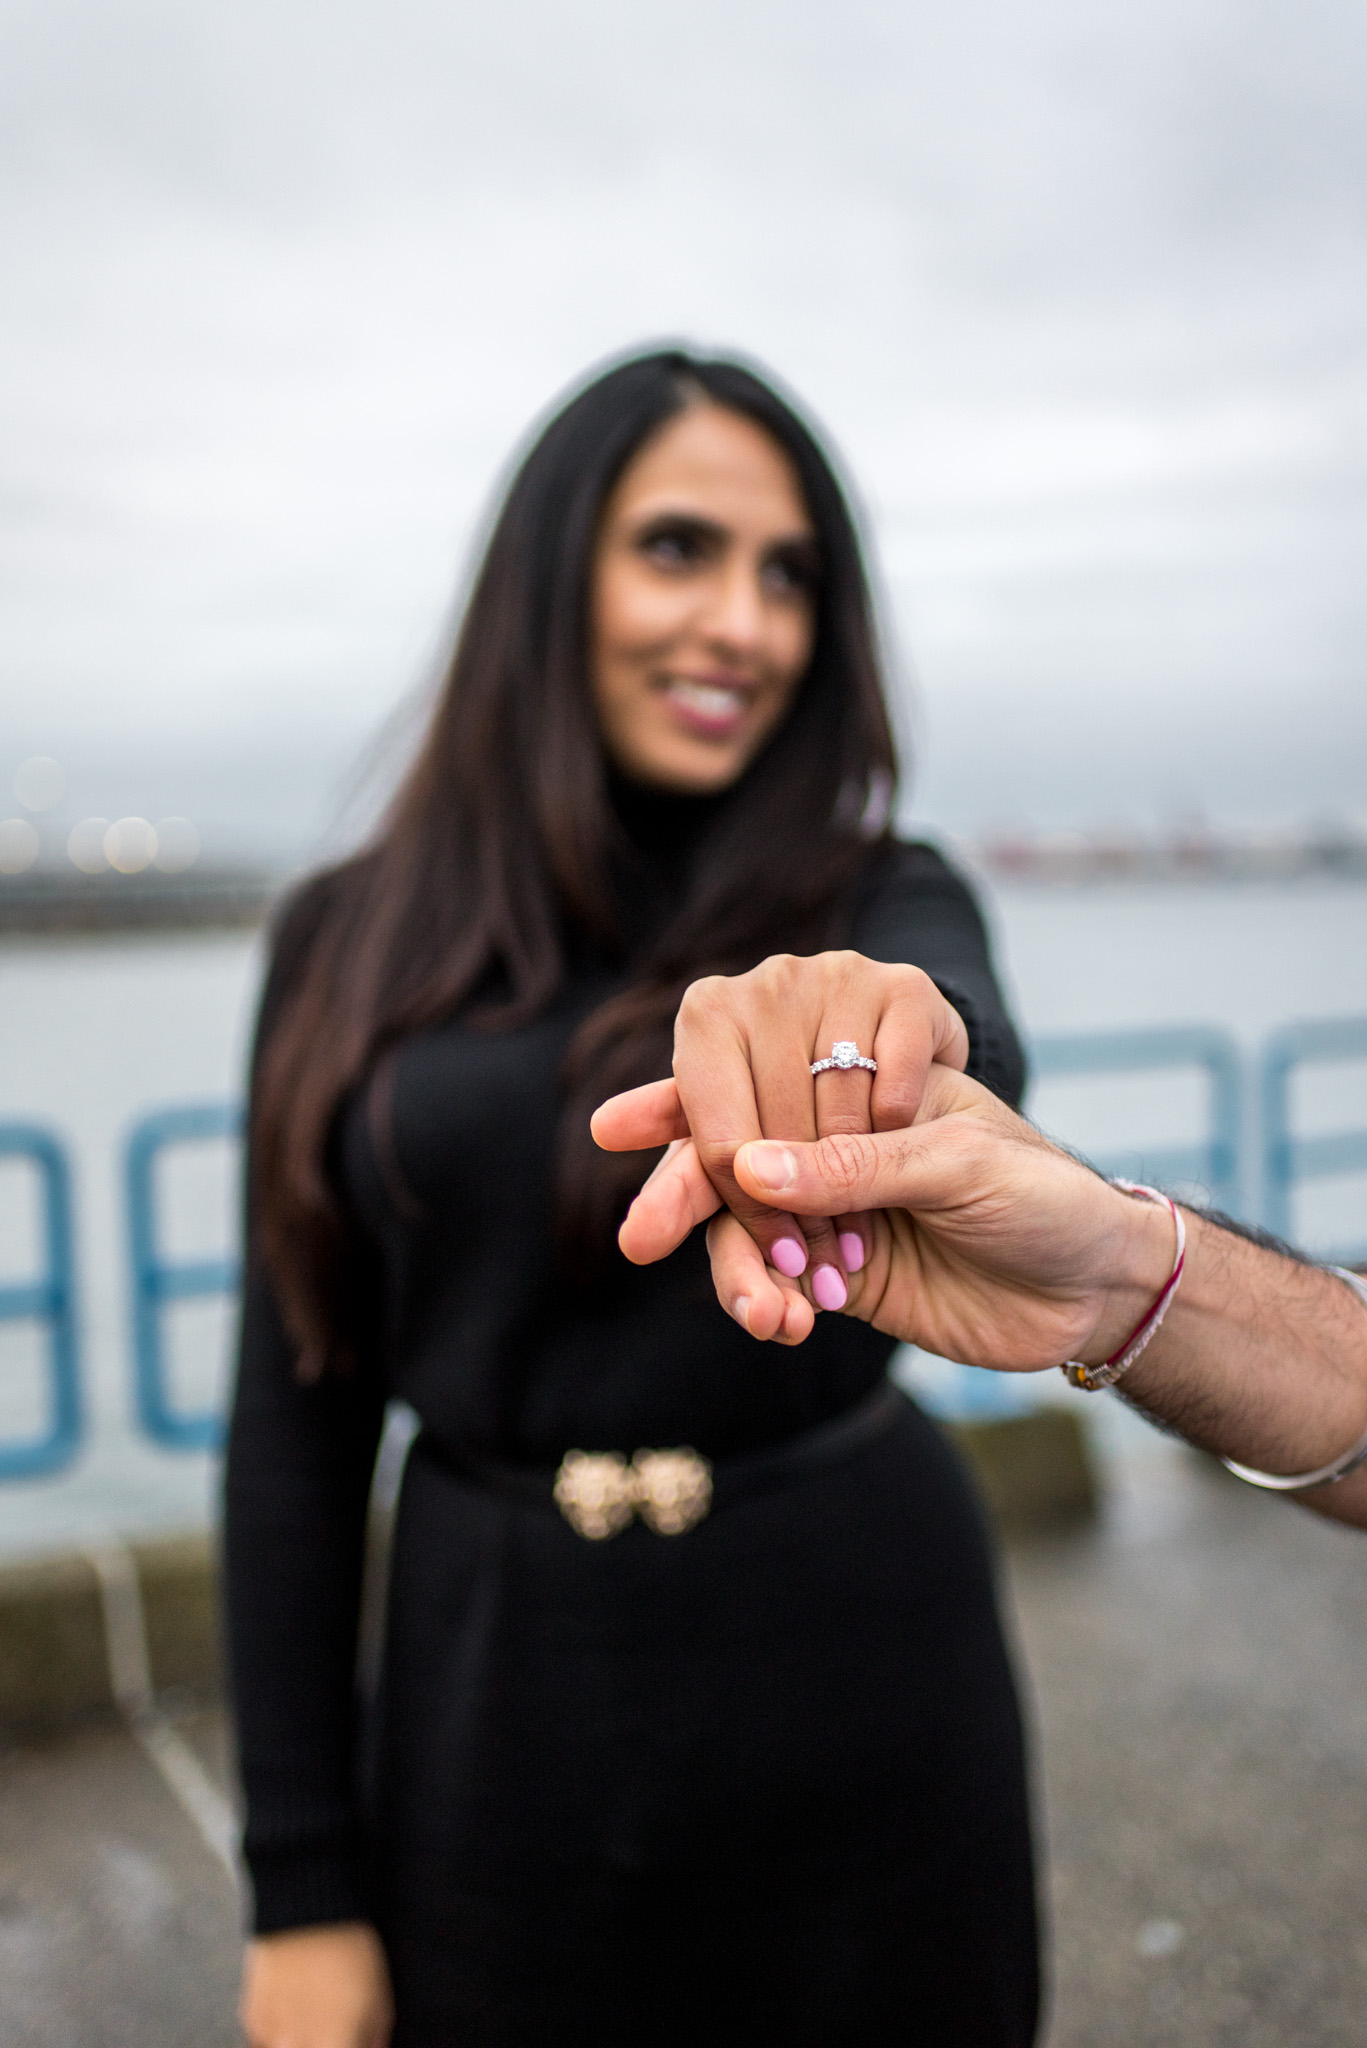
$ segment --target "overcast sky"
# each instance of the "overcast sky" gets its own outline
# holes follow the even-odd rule
[[[0,816],[18,760],[42,750],[69,766],[68,813],[190,812],[214,841],[297,849],[323,829],[350,761],[432,664],[473,527],[513,444],[557,390],[601,355],[666,334],[737,347],[769,361],[823,421],[860,489],[888,593],[917,748],[916,813],[947,826],[1153,824],[1184,810],[1239,824],[1367,810],[1367,0],[699,0],[682,10],[609,0],[368,0],[4,0],[0,8],[0,694]]]

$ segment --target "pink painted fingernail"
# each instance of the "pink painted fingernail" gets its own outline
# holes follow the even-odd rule
[[[806,1247],[791,1237],[783,1237],[776,1241],[770,1249],[770,1261],[776,1269],[786,1277],[795,1279],[805,1271],[807,1264]]]
[[[860,1271],[865,1261],[865,1250],[862,1238],[855,1232],[841,1233],[838,1240],[840,1250],[848,1271],[852,1273]]]
[[[817,1268],[812,1277],[812,1293],[819,1307],[827,1311],[838,1311],[846,1305],[848,1294],[845,1282],[837,1268],[828,1264]]]
[[[796,1175],[796,1162],[792,1153],[784,1146],[762,1142],[754,1142],[745,1147],[745,1163],[750,1174],[768,1191],[777,1192],[790,1186]]]
[[[733,1317],[747,1333],[749,1328],[748,1321],[749,1310],[751,1305],[749,1297],[742,1296],[735,1299],[732,1310]]]

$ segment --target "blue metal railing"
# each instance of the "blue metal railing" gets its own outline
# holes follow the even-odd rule
[[[1367,1128],[1313,1136],[1297,1136],[1291,1126],[1291,1090],[1296,1069],[1309,1065],[1367,1059],[1367,1017],[1295,1024],[1277,1032],[1266,1044],[1261,1061],[1260,1090],[1263,1141],[1262,1222],[1282,1238],[1291,1238],[1293,1201],[1296,1186],[1307,1181],[1367,1171]],[[1367,1257],[1367,1244],[1339,1246],[1328,1256],[1337,1263],[1350,1264]]]
[[[31,1160],[41,1177],[44,1251],[43,1267],[34,1279],[0,1285],[0,1321],[35,1321],[47,1326],[48,1427],[35,1437],[0,1443],[0,1480],[47,1476],[69,1465],[79,1449],[83,1428],[72,1254],[73,1236],[70,1174],[65,1149],[54,1135],[40,1126],[15,1123],[0,1125],[0,1156]]]
[[[186,1450],[214,1449],[222,1440],[222,1416],[216,1411],[185,1412],[173,1406],[168,1385],[163,1311],[171,1303],[232,1292],[238,1284],[239,1266],[232,1256],[173,1262],[162,1255],[156,1194],[156,1171],[159,1158],[170,1147],[239,1135],[242,1114],[235,1104],[215,1103],[162,1110],[141,1118],[128,1137],[125,1155],[125,1182],[132,1282],[135,1397],[138,1420],[146,1433],[164,1447]]]
[[[1092,1163],[1107,1176],[1144,1177],[1164,1185],[1195,1184],[1207,1190],[1215,1206],[1234,1216],[1240,1213],[1244,1177],[1241,1170],[1243,1094],[1242,1069],[1238,1047],[1226,1033],[1209,1027],[1191,1026],[1061,1035],[1035,1040],[1030,1048],[1030,1066],[1036,1079],[1171,1069],[1203,1069],[1208,1083],[1206,1132],[1197,1142],[1183,1145],[1147,1145],[1094,1157]]]
[[[239,1282],[234,1256],[174,1260],[164,1252],[157,1179],[163,1154],[176,1146],[238,1136],[242,1117],[236,1104],[208,1103],[157,1111],[142,1118],[128,1136],[124,1165],[131,1280],[135,1409],[139,1426],[157,1445],[178,1450],[214,1449],[221,1439],[222,1420],[217,1411],[178,1409],[171,1394],[165,1311],[174,1303],[232,1293]],[[1093,1159],[1102,1172],[1203,1186],[1217,1205],[1235,1215],[1253,1193],[1242,1170],[1243,1073],[1237,1048],[1225,1032],[1189,1027],[1049,1036],[1033,1043],[1030,1062],[1037,1080],[1197,1069],[1207,1079],[1204,1126],[1189,1144],[1138,1145]],[[71,1184],[66,1152],[55,1134],[18,1123],[0,1126],[0,1154],[28,1158],[43,1178],[44,1267],[34,1279],[0,1286],[0,1321],[32,1319],[46,1326],[50,1424],[36,1439],[0,1443],[0,1480],[55,1473],[72,1461],[83,1433],[72,1253]],[[1262,1136],[1261,1220],[1277,1234],[1290,1237],[1294,1191],[1303,1182],[1367,1170],[1367,1129],[1299,1137],[1291,1127],[1293,1076],[1306,1064],[1367,1058],[1367,1018],[1296,1025],[1274,1035],[1264,1049],[1259,1069]],[[1027,1385],[1015,1378],[932,1364],[931,1403],[953,1414],[1008,1413],[1029,1401]],[[1366,1244],[1335,1251],[1342,1262],[1367,1256]]]

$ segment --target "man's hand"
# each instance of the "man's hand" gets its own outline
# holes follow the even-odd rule
[[[929,1066],[912,1125],[884,1133],[851,1132],[804,1143],[748,1142],[732,1151],[735,1183],[754,1204],[805,1218],[858,1212],[866,1232],[867,1257],[850,1277],[847,1311],[887,1333],[943,1356],[1008,1370],[1040,1370],[1074,1357],[1097,1362],[1121,1341],[1169,1276],[1173,1228],[1166,1212],[1128,1198],[1056,1148],[976,1082],[937,1062]],[[609,1131],[646,1126],[674,1147],[636,1201],[622,1231],[623,1249],[643,1263],[665,1255],[697,1221],[716,1215],[708,1234],[714,1280],[721,1303],[753,1336],[801,1342],[812,1328],[811,1312],[793,1282],[767,1262],[751,1234],[722,1206],[689,1139],[669,1082],[617,1098],[597,1113]]]
[[[811,1141],[749,1140],[731,1153],[734,1182],[750,1201],[805,1218],[859,1210],[868,1223],[868,1256],[850,1278],[846,1312],[941,1356],[999,1370],[1036,1371],[1073,1358],[1093,1365],[1116,1353],[1156,1299],[1171,1274],[1175,1240],[1167,1208],[1134,1200],[1052,1145],[981,1087],[944,1065],[931,1064],[913,1124],[892,1132],[851,1132]],[[1184,1279],[1162,1328],[1124,1380],[1127,1397],[1196,1444],[1260,1471],[1287,1474],[1320,1470],[1359,1442],[1367,1415],[1367,1322],[1362,1303],[1341,1279],[1189,1211]],[[793,1282],[766,1262],[750,1233],[722,1205],[700,1163],[672,1082],[617,1098],[598,1112],[606,1134],[635,1132],[621,1144],[672,1143],[622,1228],[623,1248],[641,1263],[666,1255],[696,1222],[712,1216],[708,1242],[719,1301],[754,1337],[800,1343],[812,1328],[812,1310]],[[1326,1516],[1367,1528],[1366,1465],[1341,1482],[1287,1495]]]
[[[1061,1152],[975,1082],[939,1066],[932,1068],[914,1126],[894,1133],[837,1137],[809,1145],[747,1144],[734,1157],[735,1176],[747,1191],[804,1216],[850,1205],[872,1214],[870,1256],[850,1284],[849,1314],[939,1355],[1005,1370],[1036,1371],[1072,1358],[1101,1359],[1141,1315],[1172,1269],[1173,1231],[1168,1212],[1137,1203]],[[732,1219],[720,1216],[708,1232],[714,1279],[722,1305],[748,1326],[757,1306],[763,1323],[777,1283]]]

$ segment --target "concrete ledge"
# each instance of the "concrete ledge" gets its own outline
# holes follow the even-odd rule
[[[0,1723],[20,1733],[66,1724],[112,1705],[101,1598],[94,1569],[84,1558],[75,1555],[6,1567],[0,1574]]]
[[[114,1710],[102,1598],[95,1569],[86,1556],[74,1553],[0,1567],[0,1725],[18,1736],[47,1731]],[[216,1691],[221,1680],[215,1568],[209,1538],[197,1535],[137,1542],[128,1546],[139,1577],[153,1687]]]
[[[1038,1409],[1019,1416],[951,1424],[948,1430],[969,1464],[993,1520],[1004,1534],[1013,1535],[1082,1521],[1096,1513],[1099,1490],[1084,1423],[1079,1415],[1061,1407]]]
[[[19,1736],[43,1732],[114,1711],[103,1607],[97,1573],[88,1558],[78,1552],[0,1567],[0,1726]],[[1082,1419],[1065,1409],[1044,1409],[1015,1417],[950,1425],[950,1433],[966,1457],[994,1522],[1007,1536],[1077,1521],[1096,1511],[1097,1487]],[[153,1688],[214,1692],[222,1685],[216,1563],[210,1539],[202,1534],[132,1542],[127,1546],[137,1570]]]
[[[216,1547],[206,1535],[185,1536],[143,1541],[129,1545],[139,1574],[153,1687],[157,1690],[181,1687],[198,1691],[219,1691],[223,1680]]]

